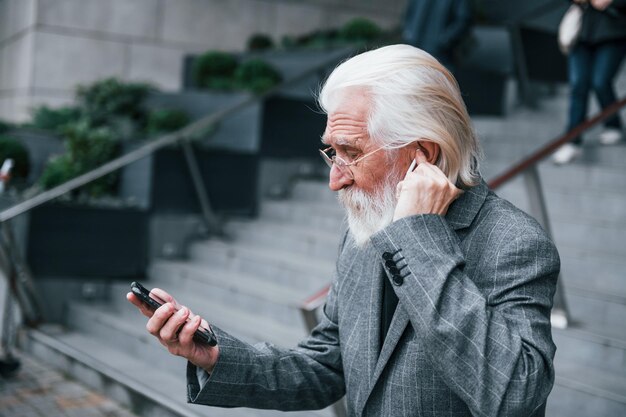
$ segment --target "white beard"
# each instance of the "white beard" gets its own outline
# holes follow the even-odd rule
[[[400,181],[395,179],[395,175],[390,175],[378,191],[375,192],[373,196],[359,189],[352,189],[352,187],[338,191],[338,197],[339,201],[346,211],[349,229],[354,238],[356,246],[362,247],[368,242],[370,237],[375,233],[383,229],[392,222],[396,204],[395,189],[396,191],[396,183]]]

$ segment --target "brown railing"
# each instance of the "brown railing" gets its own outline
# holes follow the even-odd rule
[[[507,182],[523,174],[530,204],[530,214],[536,218],[551,237],[552,235],[549,219],[544,198],[537,164],[549,156],[557,149],[616,113],[626,105],[626,96],[606,108],[602,111],[564,134],[552,140],[542,147],[488,182],[489,187],[495,190]],[[324,302],[330,288],[330,284],[301,302],[300,309],[307,327],[311,329],[317,324],[316,311]],[[564,295],[563,282],[561,275],[557,281],[557,290],[555,296],[552,317],[553,326],[561,328],[567,327],[570,321],[569,313]]]

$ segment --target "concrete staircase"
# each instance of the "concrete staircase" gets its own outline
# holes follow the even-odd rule
[[[590,132],[583,159],[565,167],[556,167],[547,161],[539,166],[548,205],[553,234],[562,259],[562,278],[573,324],[566,330],[554,329],[553,335],[558,348],[556,360],[556,385],[549,399],[547,416],[569,417],[626,415],[626,247],[626,146],[598,147]],[[302,301],[328,283],[336,254],[343,214],[323,181],[309,179],[297,182],[288,199],[264,201],[258,220],[234,220],[226,226],[231,239],[198,240],[190,246],[186,260],[153,259],[144,285],[172,290],[177,299],[219,326],[248,342],[269,341],[284,346],[294,346],[306,333],[298,308]],[[110,284],[107,298],[98,302],[77,300],[68,305],[65,326],[54,326],[27,333],[24,343],[32,353],[146,416],[274,416],[280,412],[243,409],[224,409],[194,406],[185,404],[184,361],[171,356],[145,330],[145,319],[123,298],[129,287],[127,282]],[[505,119],[484,117],[474,119],[486,153],[483,175],[488,180],[562,131],[566,109],[565,91],[544,100],[539,110],[518,109]],[[524,210],[528,205],[522,179],[517,179],[497,191]],[[293,414],[328,416],[333,413],[328,410]],[[619,86],[626,85],[622,76]]]

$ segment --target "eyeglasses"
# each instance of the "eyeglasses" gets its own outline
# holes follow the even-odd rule
[[[349,162],[336,155],[336,152],[331,146],[324,149],[320,149],[319,151],[325,163],[332,169],[333,165],[337,167],[341,174],[351,180],[353,180],[354,176],[351,169],[348,167],[356,165],[359,162],[382,149],[399,149],[416,142],[410,142],[394,147],[384,146],[380,147],[358,158],[353,161]]]
[[[319,151],[325,163],[332,169],[333,165],[335,165],[342,175],[347,176],[350,180],[354,179],[354,175],[349,167],[355,165],[362,160],[384,148],[385,147],[380,147],[375,150],[368,153],[358,158],[351,162],[348,162],[336,155],[336,151],[331,147],[329,147],[324,149],[320,149]]]

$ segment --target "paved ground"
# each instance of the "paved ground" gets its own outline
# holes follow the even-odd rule
[[[90,390],[75,381],[67,379],[60,373],[23,353],[19,353],[19,358],[22,364],[20,370],[10,378],[0,378],[0,417],[138,417],[113,401]]]

